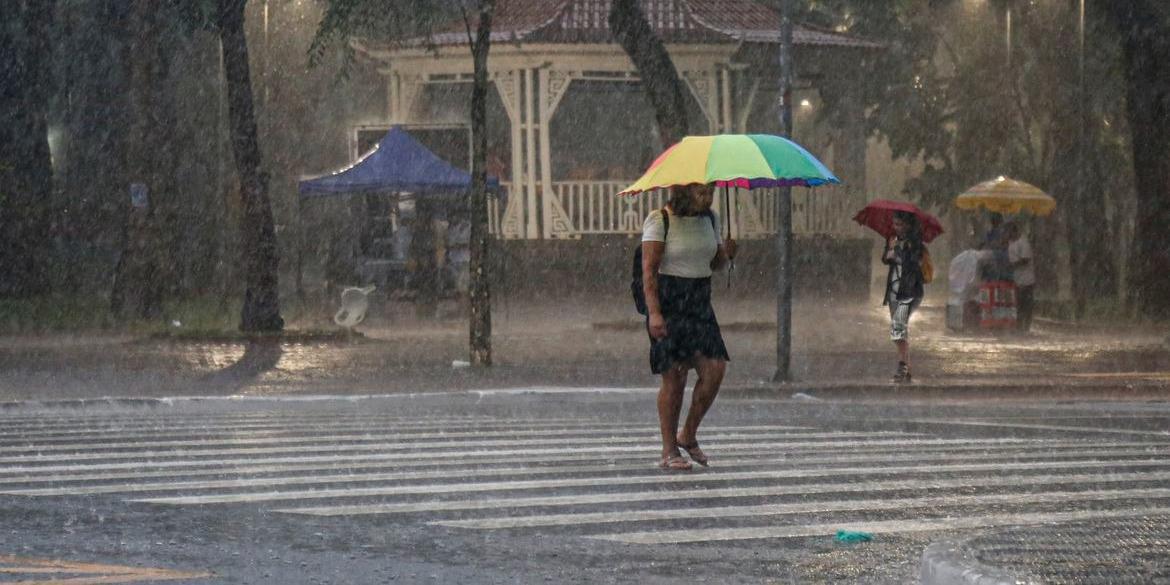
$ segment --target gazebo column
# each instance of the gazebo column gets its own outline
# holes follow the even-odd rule
[[[539,238],[537,189],[536,178],[536,150],[535,146],[536,134],[535,121],[536,95],[534,70],[530,68],[522,69],[523,83],[523,94],[524,114],[523,118],[524,150],[524,189],[526,204],[527,218],[525,234],[527,239],[535,239]]]
[[[566,93],[573,76],[568,72],[541,68],[539,72],[539,115],[539,154],[541,183],[542,235],[544,239],[573,237],[577,234],[571,220],[563,208],[553,186],[551,163],[550,123],[560,101]]]
[[[413,110],[422,87],[424,83],[424,79],[422,75],[392,71],[387,74],[388,88],[388,119],[391,124],[401,124],[413,121]]]
[[[512,181],[500,228],[503,237],[509,239],[518,239],[527,237],[525,214],[525,198],[521,196],[524,187],[522,154],[523,150],[521,112],[520,72],[515,69],[499,73],[495,77],[495,83],[510,122],[511,142]]]
[[[718,130],[719,133],[729,133],[733,132],[733,118],[732,87],[733,71],[729,68],[720,68],[719,72],[720,76],[720,86],[721,90],[720,97],[721,108],[720,113],[720,126]]]
[[[735,128],[737,133],[748,133],[747,124],[756,100],[762,79],[754,74],[751,78],[750,87],[746,90],[746,94],[742,98],[738,112],[736,114]]]

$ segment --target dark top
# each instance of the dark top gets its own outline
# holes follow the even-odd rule
[[[925,248],[922,243],[906,240],[898,240],[894,248],[894,256],[892,260],[886,258],[889,247],[888,241],[882,253],[882,262],[889,266],[887,285],[883,299],[883,305],[888,304],[893,297],[904,304],[924,297],[923,278],[921,263]]]

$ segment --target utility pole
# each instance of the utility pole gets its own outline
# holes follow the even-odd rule
[[[1085,63],[1085,0],[1080,0],[1078,8],[1078,91],[1077,122],[1078,134],[1076,184],[1074,190],[1075,208],[1071,216],[1076,217],[1073,221],[1074,229],[1083,230],[1087,224],[1083,217],[1085,207],[1086,155],[1087,122]],[[1076,320],[1083,319],[1085,311],[1085,294],[1076,294],[1074,289],[1074,314]],[[1083,259],[1080,266],[1087,264]],[[1085,251],[1081,251],[1082,259]]]
[[[786,382],[791,380],[791,334],[793,257],[792,250],[793,245],[791,187],[781,187],[778,194],[776,243],[777,249],[777,269],[776,370],[773,376],[773,382]],[[791,0],[781,0],[781,40],[779,60],[780,78],[780,96],[779,111],[782,136],[792,139],[792,118],[791,95],[793,82],[793,28],[791,16]]]

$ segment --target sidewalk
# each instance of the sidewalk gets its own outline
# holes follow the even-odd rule
[[[0,338],[0,401],[45,400],[114,396],[371,394],[544,386],[650,388],[658,383],[646,364],[647,341],[641,320],[633,315],[626,297],[533,304],[519,299],[493,300],[493,368],[485,369],[462,367],[467,359],[467,322],[456,317],[427,321],[415,319],[412,306],[376,307],[353,342],[293,342],[262,344],[178,341],[116,335],[49,335]],[[890,384],[896,356],[889,340],[887,310],[875,304],[839,304],[830,299],[799,301],[793,309],[792,368],[794,383],[772,384],[775,360],[774,300],[716,298],[716,307],[732,359],[725,382],[728,394],[742,392],[787,398],[798,393],[823,398],[887,397],[908,395],[981,397],[986,394],[1034,398],[1109,393],[1110,397],[1157,398],[1170,386],[1170,352],[1163,345],[1165,331],[1086,328],[1039,320],[1029,336],[952,335],[945,331],[942,307],[925,305],[911,323],[914,384],[909,387]],[[326,314],[318,320],[292,327],[327,328]]]
[[[1018,526],[978,532],[962,540],[936,542],[923,552],[919,577],[920,585],[962,585],[1099,584],[1141,584],[1170,582],[1170,559],[1164,545],[1170,538],[1170,509],[1166,514],[1155,516],[1126,516],[1122,510],[1118,517],[1049,525]]]

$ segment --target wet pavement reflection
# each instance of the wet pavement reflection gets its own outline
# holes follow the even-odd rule
[[[414,319],[407,308],[371,316],[350,341],[193,342],[124,336],[12,337],[0,342],[0,398],[146,395],[370,393],[520,387],[539,385],[646,387],[657,385],[646,364],[646,338],[641,321],[629,315],[623,298],[609,302],[574,305],[572,312],[555,303],[510,306],[496,313],[493,339],[495,367],[485,371],[460,366],[467,358],[467,324],[454,314],[433,322]],[[943,307],[925,305],[911,322],[912,354],[916,379],[936,382],[970,380],[1009,382],[1023,377],[1051,379],[1054,384],[1130,377],[1158,381],[1170,379],[1170,355],[1156,329],[1128,330],[1081,327],[1040,319],[1028,334],[953,333],[945,330]],[[894,368],[894,350],[888,339],[887,309],[872,303],[845,305],[799,301],[793,313],[793,359],[795,376],[800,382],[887,381]],[[720,300],[715,303],[732,359],[726,385],[759,385],[771,377],[774,361],[774,307],[769,300]]]

